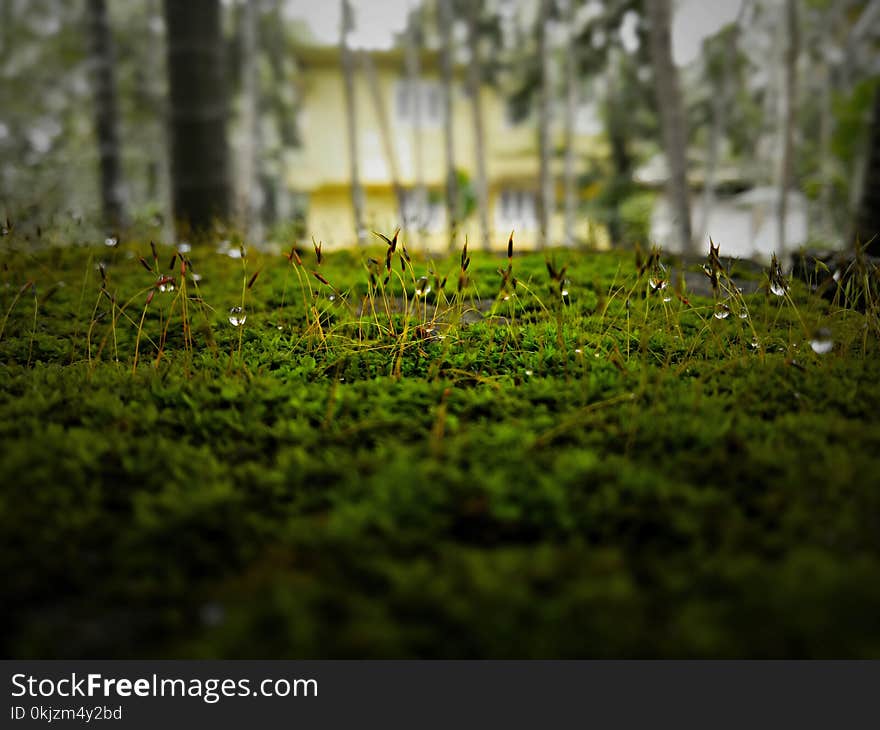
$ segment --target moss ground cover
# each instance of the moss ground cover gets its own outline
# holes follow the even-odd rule
[[[880,657],[880,372],[876,314],[869,273],[867,307],[848,308],[844,297],[830,303],[796,282],[777,297],[766,287],[742,296],[721,268],[715,298],[688,294],[650,257],[636,266],[631,253],[468,254],[432,260],[382,241],[365,252],[292,251],[286,256],[205,243],[182,255],[145,241],[37,248],[13,236],[4,241],[0,291],[0,520],[5,655],[22,657],[101,656],[247,657],[446,657],[815,656]]]

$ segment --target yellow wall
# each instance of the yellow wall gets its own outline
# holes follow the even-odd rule
[[[307,231],[330,247],[354,244],[354,220],[349,183],[349,168],[343,79],[336,54],[330,49],[319,49],[320,53],[305,56],[302,72],[302,109],[299,121],[302,145],[287,163],[289,187],[309,194]],[[490,187],[490,222],[494,246],[505,247],[509,230],[496,230],[496,201],[502,187],[538,191],[538,147],[535,126],[527,123],[512,126],[507,122],[504,98],[494,89],[485,85],[481,90],[486,144],[487,170]],[[362,66],[358,63],[355,79],[360,178],[365,190],[366,227],[387,232],[399,226],[391,174],[373,94]],[[395,98],[398,82],[404,79],[402,58],[397,52],[374,55],[376,73],[393,143],[393,153],[401,186],[410,187],[416,185],[416,142],[414,126],[397,118]],[[453,126],[456,166],[473,178],[475,154],[471,102],[459,77],[453,88]],[[442,199],[445,171],[443,128],[438,124],[424,124],[420,132],[423,183]],[[414,251],[423,246],[438,250],[446,247],[449,239],[445,230],[422,236],[411,244]],[[576,138],[577,155],[596,154],[599,146],[596,138],[583,135]],[[467,234],[473,245],[480,241],[475,214],[461,226],[461,237]],[[518,230],[516,241],[525,247],[535,244],[536,230]],[[562,215],[552,216],[551,240],[563,240]],[[437,72],[428,67],[421,77],[430,82],[438,82]],[[577,237],[587,239],[587,222],[579,219]],[[555,177],[562,177],[562,160],[553,160]],[[555,142],[561,144],[561,129]]]

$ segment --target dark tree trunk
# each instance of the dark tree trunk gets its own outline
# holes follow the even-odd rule
[[[470,54],[470,62],[467,74],[468,89],[471,99],[476,165],[474,184],[480,230],[480,242],[482,249],[487,251],[491,248],[488,202],[488,188],[486,164],[484,126],[481,94],[481,60],[479,51],[480,39],[479,25],[480,3],[474,2],[469,4],[468,15],[468,43]]]
[[[650,46],[655,75],[655,86],[663,133],[664,147],[669,173],[668,190],[673,214],[678,225],[679,244],[683,253],[693,252],[686,164],[686,134],[684,112],[679,86],[677,70],[672,57],[671,32],[671,0],[651,0],[645,4],[650,22]]]
[[[781,166],[777,225],[778,253],[781,260],[786,255],[786,226],[789,191],[792,180],[795,124],[797,109],[797,61],[800,50],[799,23],[796,0],[787,0],[785,8],[788,43],[785,55],[785,69],[782,165]]]
[[[172,147],[172,179],[174,216],[181,228],[206,231],[214,219],[227,219],[229,211],[228,151],[226,129],[228,110],[220,6],[219,0],[164,0],[164,13],[166,19],[170,105],[169,110]]]
[[[105,224],[113,226],[121,224],[124,216],[120,146],[119,140],[117,92],[114,71],[115,64],[113,43],[110,31],[105,0],[89,0],[87,5],[91,62],[93,73],[95,104],[95,126],[99,152],[102,213]]]
[[[867,157],[860,202],[857,213],[855,229],[855,242],[861,245],[867,244],[867,250],[870,254],[880,256],[880,84],[875,91],[871,125],[867,147]]]
[[[538,29],[538,60],[540,67],[540,80],[538,118],[539,154],[539,181],[540,191],[538,199],[540,226],[539,248],[544,248],[550,244],[550,225],[555,206],[553,181],[551,171],[550,108],[551,104],[550,73],[550,54],[548,44],[548,18],[550,6],[549,0],[543,0],[539,6]]]
[[[450,0],[439,0],[439,18],[441,45],[442,94],[445,160],[446,166],[446,202],[449,243],[449,249],[455,248],[455,239],[458,223],[458,184],[455,166],[453,120],[453,75],[452,24],[452,14],[449,6]]]
[[[356,239],[359,245],[366,244],[366,229],[364,223],[364,193],[360,182],[357,111],[357,101],[355,95],[354,72],[354,56],[348,45],[347,36],[353,25],[353,12],[347,0],[342,0],[341,7],[342,19],[340,37],[340,53],[343,75],[346,122],[352,202],[354,217]]]

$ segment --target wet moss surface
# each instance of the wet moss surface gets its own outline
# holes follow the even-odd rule
[[[0,521],[5,656],[23,657],[880,657],[880,364],[874,315],[822,300],[798,283],[782,298],[767,292],[721,294],[727,316],[712,299],[674,290],[674,280],[655,294],[628,254],[555,251],[551,278],[542,255],[514,256],[504,289],[507,258],[474,253],[457,295],[462,257],[405,262],[398,247],[386,286],[385,245],[360,253],[273,255],[248,250],[243,260],[206,246],[193,249],[183,275],[172,248],[159,246],[154,260],[148,242],[33,249],[7,242],[0,295]],[[831,353],[817,354],[809,345],[823,327],[834,333]],[[244,325],[231,326],[229,309],[241,306]]]

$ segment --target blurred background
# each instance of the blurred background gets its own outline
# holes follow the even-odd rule
[[[390,232],[400,226],[412,249],[446,250],[468,239],[473,247],[502,248],[513,228],[522,247],[577,246],[596,248],[655,243],[674,253],[703,252],[710,234],[727,255],[761,258],[806,247],[842,249],[879,231],[880,0],[325,0],[0,0],[0,216],[26,236],[81,238],[129,233],[168,239],[232,228],[253,245],[270,248],[316,237],[328,248],[363,244],[371,230]]]

